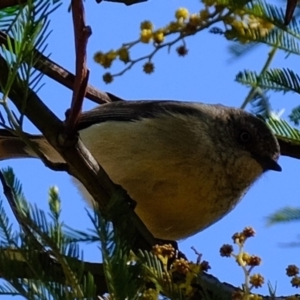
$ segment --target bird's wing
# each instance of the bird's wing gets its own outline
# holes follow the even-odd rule
[[[203,115],[203,114],[196,104],[191,102],[169,101],[168,100],[162,101],[140,100],[142,101],[120,101],[104,104],[82,114],[79,119],[77,129],[81,130],[95,124],[110,121],[119,121],[132,122],[141,120],[145,118],[154,118],[161,114],[176,115],[174,114],[191,115]]]

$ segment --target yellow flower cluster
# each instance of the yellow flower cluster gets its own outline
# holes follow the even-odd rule
[[[265,37],[270,31],[274,26],[273,24],[253,15],[246,14],[243,10],[235,10],[235,14],[229,16],[224,20],[225,25],[229,25],[232,29],[228,29],[225,33],[226,39],[238,39],[241,43],[246,43],[257,40],[257,39]]]
[[[197,263],[193,263],[188,261],[184,258],[179,258],[177,253],[170,243],[165,245],[157,245],[152,248],[152,253],[159,258],[163,265],[164,271],[163,275],[163,279],[165,283],[173,283],[177,284],[178,288],[187,296],[191,296],[195,293],[195,289],[193,284],[197,279],[202,272],[206,272],[210,267],[208,261],[200,261],[200,258],[197,259]],[[154,299],[159,299],[157,298],[151,298]]]
[[[199,13],[191,14],[189,12],[186,8],[179,8],[175,13],[175,21],[172,21],[163,28],[157,29],[159,30],[154,30],[153,24],[149,21],[145,21],[141,23],[140,30],[141,28],[140,35],[140,41],[143,43],[148,43],[153,42],[159,45],[164,42],[166,35],[173,33],[179,32],[185,34],[190,34],[196,32],[200,27],[204,25],[207,20],[209,19],[210,15],[209,11],[206,9],[200,11]]]
[[[104,82],[107,83],[107,84],[112,82],[113,80],[113,75],[112,77],[111,73],[108,72],[104,74],[103,77],[102,76]]]
[[[174,257],[175,255],[175,250],[171,244],[166,244],[164,245],[157,245],[153,246],[152,251],[152,253],[158,257],[165,266],[167,266],[168,260]]]
[[[180,57],[181,55],[182,57],[187,55],[188,51],[188,50],[185,45],[182,45],[176,48],[176,51]]]
[[[238,291],[233,292],[232,296],[232,300],[246,300],[244,299],[251,300],[263,300],[263,297],[259,295],[255,294],[245,295],[246,294],[242,291],[240,290],[236,290]]]
[[[300,287],[300,277],[298,276],[299,272],[299,268],[295,265],[290,265],[286,268],[286,272],[287,276],[292,277],[291,282],[292,286],[298,288]]]
[[[151,29],[142,29],[140,35],[140,41],[143,43],[147,43],[151,42],[153,37],[153,33]]]
[[[156,44],[160,44],[164,41],[165,37],[165,32],[163,29],[159,29],[155,31],[154,32],[154,27],[152,23],[149,21],[144,21],[141,23],[140,30],[141,28],[140,37],[140,41],[143,43],[149,43],[153,40]]]
[[[132,65],[141,60],[141,59],[134,60],[130,58],[130,51],[133,46],[139,43],[143,43],[147,44],[153,42],[156,47],[158,47],[164,43],[168,35],[175,33],[179,34],[179,39],[182,39],[186,36],[193,35],[202,28],[202,26],[206,25],[209,20],[212,16],[207,7],[199,12],[191,14],[187,8],[180,8],[175,11],[174,15],[175,19],[165,26],[155,30],[153,23],[148,20],[141,22],[139,39],[133,42],[123,45],[119,50],[111,50],[105,53],[100,51],[94,54],[94,61],[107,69],[111,67],[114,61],[118,59],[126,64],[129,63],[125,70],[130,69]],[[152,60],[153,53],[148,56],[143,58],[150,60],[143,65],[143,70],[146,74],[150,74],[154,72],[154,65],[151,60]],[[184,44],[176,48],[176,50],[179,56],[183,56],[187,55],[188,51],[184,42]],[[103,80],[107,83],[111,83],[115,75],[109,73],[103,74]],[[172,47],[178,39],[173,41],[163,45]]]
[[[185,8],[180,8],[175,12],[175,16],[177,20],[186,20],[189,16],[189,11]]]
[[[209,7],[214,6],[216,5],[216,1],[214,0],[202,0],[202,3],[206,5],[205,6]]]
[[[151,300],[158,299],[159,295],[159,292],[157,290],[150,288],[149,288],[145,290],[142,294],[139,299],[144,300]]]
[[[250,284],[256,288],[261,287],[263,285],[264,281],[264,277],[262,275],[258,274],[254,274],[250,276],[250,281],[249,279]]]
[[[185,8],[179,8],[175,13],[176,21],[172,21],[165,27],[165,31],[167,35],[169,33],[180,32],[184,34],[191,34],[197,31],[200,27],[204,25],[210,17],[210,13],[209,12],[206,8],[202,10],[198,13],[190,14],[188,10]]]
[[[197,279],[202,272],[207,272],[210,267],[208,262],[206,261],[199,262],[195,263],[189,262],[186,260],[182,258],[178,259],[176,259],[174,263],[171,265],[171,267],[170,273],[172,274],[172,278],[176,278],[178,282],[178,286],[184,293],[187,297],[188,298],[192,297],[195,291],[193,284]]]
[[[125,63],[128,63],[130,60],[128,49],[125,47],[121,47],[120,49],[116,51],[112,50],[106,53],[104,53],[99,51],[94,54],[94,61],[98,63],[104,67],[105,68],[110,68],[112,64],[113,61],[118,58]]]
[[[143,67],[143,71],[147,74],[150,74],[154,72],[154,64],[152,62],[148,62],[146,63],[145,63]]]
[[[258,295],[251,293],[251,289],[261,287],[264,282],[263,276],[259,274],[250,275],[250,273],[255,266],[259,266],[261,263],[261,258],[255,255],[251,255],[244,251],[244,245],[248,238],[255,236],[255,230],[251,227],[245,227],[243,231],[235,233],[232,237],[233,242],[237,245],[239,249],[238,253],[234,253],[233,245],[228,244],[224,244],[220,249],[220,255],[224,257],[234,257],[238,265],[242,267],[244,271],[248,278],[248,284],[244,285],[243,290],[239,290],[233,293],[232,298],[236,300],[252,299],[259,300],[263,298]]]

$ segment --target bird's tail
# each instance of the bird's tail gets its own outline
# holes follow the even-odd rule
[[[0,129],[0,161],[3,160],[17,158],[38,158],[37,154],[19,137],[11,132],[5,129]],[[28,133],[27,137],[35,146],[41,150],[48,159],[54,162],[62,162],[63,160],[59,154],[47,141],[42,135],[29,135]]]

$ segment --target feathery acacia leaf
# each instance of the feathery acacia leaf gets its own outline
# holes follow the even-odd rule
[[[300,123],[300,106],[298,106],[293,109],[292,110],[289,116],[290,121],[294,123],[297,127]]]
[[[20,12],[19,7],[15,6],[16,7],[9,7],[1,10],[0,13],[0,30],[8,33],[11,27],[15,22]]]
[[[237,9],[242,8],[243,10],[246,14],[250,14],[256,17],[259,17],[272,23],[276,25],[281,28],[285,27],[283,23],[284,17],[284,13],[283,9],[276,6],[268,3],[262,0],[248,1],[242,0],[238,1],[234,0],[217,0],[217,4],[225,6],[233,10]]]
[[[145,282],[140,278],[141,270],[140,265],[136,263],[131,263],[130,254],[130,248],[125,237],[120,233],[119,228],[117,228],[110,222],[105,219],[96,211],[93,217],[90,213],[89,215],[101,242],[101,248],[103,264],[103,268],[109,293],[114,295],[115,299],[138,299],[140,294],[145,287]],[[122,199],[113,199],[115,209],[110,212],[121,218],[127,218],[126,214],[119,215],[120,207],[127,205]],[[122,223],[122,219],[118,221]]]
[[[286,207],[284,208],[279,210],[269,216],[268,215],[267,221],[269,225],[275,225],[273,224],[295,221],[299,221],[300,219],[300,208],[298,207]]]
[[[284,51],[290,54],[293,54],[300,55],[300,47],[298,41],[298,39],[282,31],[275,28],[275,29],[271,30],[265,37],[259,36],[258,37],[256,41],[262,43],[266,44],[272,47],[275,47]]]
[[[284,18],[284,11],[276,6],[269,4],[262,0],[249,1],[246,5],[241,7],[241,3],[230,0],[218,0],[218,3],[222,3],[234,11],[235,9],[242,8],[244,14],[248,14],[261,19],[276,26],[267,34],[261,34],[261,28],[253,26],[246,27],[243,37],[240,32],[240,39],[248,41],[244,44],[231,45],[229,48],[230,53],[235,57],[241,57],[253,49],[258,45],[262,43],[282,50],[290,54],[294,54],[299,55],[300,48],[298,42],[300,38],[300,24],[293,19],[289,26],[285,26],[283,22]],[[239,33],[235,33],[238,38]]]
[[[271,108],[270,100],[266,93],[259,88],[257,88],[254,96],[250,102],[252,108],[251,110],[253,114],[259,115],[265,119],[269,117],[270,116]]]
[[[236,81],[253,88],[260,88],[264,90],[271,90],[279,92],[286,92],[290,89],[286,86],[280,85],[269,79],[269,78],[270,77],[265,74],[258,74],[258,73],[254,71],[245,70],[240,72],[239,72],[236,77]]]
[[[300,76],[292,71],[288,69],[272,69],[267,71],[263,74],[259,74],[253,71],[244,70],[244,71],[238,73],[236,77],[236,81],[248,86],[255,87],[259,87],[265,90],[271,90],[277,92],[283,92],[285,93],[291,91],[298,93],[300,93]]]
[[[280,138],[284,139],[292,143],[300,144],[300,131],[296,129],[291,127],[285,120],[277,118],[271,117],[267,119],[267,122],[271,129],[272,129],[276,136],[280,136]]]
[[[76,298],[95,299],[95,295],[96,291],[93,277],[91,275],[85,276],[83,281],[81,280],[83,275],[83,265],[72,258],[80,256],[78,245],[69,239],[64,235],[63,226],[59,219],[60,206],[55,202],[59,199],[56,189],[51,188],[49,192],[50,200],[49,206],[51,219],[49,221],[44,211],[39,210],[36,206],[32,206],[27,203],[23,194],[21,185],[14,174],[11,168],[3,172],[5,178],[15,196],[16,206],[18,210],[20,206],[19,203],[26,202],[25,208],[19,211],[22,220],[30,230],[32,230],[33,236],[42,241],[45,249],[50,249],[51,257],[59,262],[62,267],[67,284],[67,289],[64,284],[52,282],[44,278],[44,270],[45,266],[40,261],[39,251],[32,245],[30,236],[26,236],[26,239],[22,238],[22,232],[13,231],[0,201],[0,228],[4,234],[1,235],[0,259],[2,270],[6,275],[8,281],[12,288],[8,284],[0,285],[0,294],[12,293],[23,296],[28,299],[57,299]],[[13,266],[14,262],[21,262],[40,280],[18,278],[14,274],[16,268]]]
[[[39,90],[41,86],[39,83],[43,76],[40,72],[36,71],[33,67],[34,64],[39,58],[35,50],[39,50],[41,54],[47,48],[46,41],[49,35],[48,31],[49,21],[48,17],[61,3],[61,1],[55,4],[49,0],[29,0],[26,5],[20,6],[17,14],[13,15],[14,19],[10,21],[10,26],[5,30],[8,35],[7,42],[7,47],[2,44],[1,51],[9,66],[10,73],[9,71],[6,87],[3,87],[5,98],[8,96],[13,80],[18,80],[24,90],[24,100],[26,100],[28,96],[29,88],[35,91]],[[13,37],[13,43],[9,36]]]
[[[273,84],[273,86],[278,88],[278,91],[281,87],[282,91],[292,91],[298,93],[300,93],[300,76],[291,70],[289,69],[272,69],[267,71],[265,76],[267,80],[268,81]]]
[[[231,54],[231,58],[229,60],[230,62],[234,62],[236,58],[241,58],[245,55],[249,54],[252,51],[259,46],[259,44],[255,42],[242,44],[239,42],[234,42],[230,44],[228,49],[230,54]]]

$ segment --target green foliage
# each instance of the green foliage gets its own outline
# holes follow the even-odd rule
[[[292,110],[289,116],[290,121],[294,123],[297,127],[299,125],[300,121],[300,106],[298,106],[293,109]]]
[[[280,119],[277,117],[273,117],[271,116],[267,121],[268,124],[276,135],[283,139],[290,142],[291,143],[296,144],[300,144],[300,131],[290,126],[286,120]]]
[[[139,251],[136,256],[131,250],[126,234],[130,234],[130,227],[125,232],[123,227],[127,220],[127,215],[124,211],[124,200],[118,196],[113,199],[109,218],[118,218],[117,225],[104,219],[96,209],[89,216],[94,228],[93,234],[72,230],[61,221],[61,202],[56,187],[50,187],[49,192],[49,213],[45,212],[27,202],[22,190],[22,186],[15,176],[11,168],[2,171],[5,182],[6,196],[13,202],[12,206],[16,209],[16,218],[20,225],[17,231],[9,220],[3,205],[3,201],[0,201],[0,265],[6,281],[0,284],[0,295],[19,295],[29,299],[96,299],[96,283],[93,276],[89,273],[84,272],[84,263],[79,248],[79,242],[100,242],[103,265],[103,272],[109,294],[114,295],[114,299],[143,299],[143,295],[150,283],[155,287],[154,294],[162,292],[170,299],[188,299],[182,292],[178,285],[172,283],[171,274],[163,265],[158,257],[148,251]],[[61,266],[62,274],[56,274],[54,280],[49,280],[48,270],[56,264]],[[26,275],[30,274],[29,278],[20,276],[20,264]],[[196,269],[201,272],[199,265],[195,265]],[[190,273],[195,277],[195,271]]]
[[[11,26],[12,25],[19,14],[19,7],[17,6],[13,7],[11,7],[3,9],[0,12],[0,30],[3,31],[8,31]]]
[[[141,266],[131,257],[130,248],[124,236],[120,235],[117,228],[110,222],[105,221],[99,214],[95,213],[93,217],[90,214],[90,217],[101,242],[101,250],[102,254],[103,268],[107,284],[107,287],[110,295],[114,295],[114,299],[138,299],[145,288],[145,281],[141,278],[142,271]],[[127,218],[124,214],[123,217]]]
[[[8,283],[2,284],[0,288],[0,294],[16,294],[21,295],[28,299],[56,299],[79,298],[94,299],[95,295],[95,285],[93,277],[90,274],[84,275],[83,272],[82,254],[80,256],[79,245],[65,233],[63,223],[60,219],[60,200],[57,192],[57,188],[50,188],[49,193],[49,216],[47,217],[46,213],[35,206],[30,205],[25,199],[20,182],[15,177],[11,168],[3,171],[4,176],[7,186],[11,189],[17,214],[17,218],[21,226],[19,230],[14,230],[3,207],[3,201],[0,201],[0,230],[1,234],[0,261],[3,273]],[[55,282],[51,282],[46,275],[47,263],[54,264],[50,261],[58,262],[62,267],[64,279],[64,283]],[[15,276],[16,270],[19,270],[21,262],[27,273],[32,275],[35,279],[20,278]],[[41,260],[41,255],[47,257],[49,254],[49,262]],[[25,237],[24,227],[28,230]],[[37,242],[42,248],[37,249]],[[69,287],[66,289],[66,282]]]
[[[139,251],[138,256],[143,263],[144,272],[152,283],[154,284],[156,289],[161,292],[168,297],[167,299],[175,299],[182,300],[187,299],[183,292],[179,287],[179,285],[172,283],[171,273],[164,269],[158,257],[146,251]]]
[[[244,21],[243,25],[240,25],[243,30],[232,30],[230,39],[236,42],[230,45],[229,50],[232,56],[231,61],[237,58],[240,58],[249,53],[259,45],[264,44],[271,48],[265,63],[260,72],[252,70],[245,70],[238,73],[236,77],[236,81],[251,88],[242,106],[243,109],[250,103],[255,113],[261,114],[276,135],[287,142],[291,145],[300,145],[300,131],[293,127],[286,121],[282,119],[272,111],[270,103],[272,98],[265,96],[269,92],[281,92],[285,93],[292,92],[300,94],[300,75],[296,71],[285,68],[272,68],[271,65],[277,51],[283,51],[289,55],[295,55],[299,56],[300,49],[299,45],[300,35],[300,26],[298,21],[294,18],[288,26],[283,25],[284,13],[282,9],[267,3],[264,1],[259,0],[247,2],[239,16]],[[272,224],[299,220],[299,208],[293,208],[287,207],[269,216],[268,223]],[[261,19],[272,24],[272,28],[266,35],[263,27],[256,26],[251,23],[253,26],[249,28],[243,29],[245,22],[245,15]],[[293,122],[297,127],[300,123],[300,106],[294,107],[289,115],[289,121]],[[234,11],[241,4],[232,0],[218,0],[217,3],[225,5]]]
[[[27,202],[20,183],[15,177],[12,169],[3,172],[8,188],[7,195],[20,228],[15,229],[0,200],[0,262],[6,281],[0,285],[0,295],[21,295],[28,299],[95,299],[98,295],[96,289],[98,283],[91,274],[86,272],[79,243],[99,243],[101,250],[105,280],[109,293],[116,299],[141,299],[149,284],[170,299],[189,299],[185,292],[191,285],[187,286],[183,281],[174,285],[172,271],[169,271],[157,256],[147,251],[140,251],[136,254],[131,251],[128,240],[134,238],[126,216],[127,203],[118,194],[111,200],[104,219],[96,209],[89,216],[94,228],[92,232],[71,229],[61,221],[61,201],[56,187],[49,188],[49,211],[45,212]],[[215,32],[223,34],[228,39],[239,42],[231,51],[237,57],[241,57],[261,43],[271,47],[270,54],[261,72],[247,71],[240,72],[237,76],[237,81],[251,88],[244,105],[251,103],[254,112],[263,116],[276,135],[292,143],[300,144],[300,132],[272,113],[268,91],[293,92],[299,93],[300,79],[298,74],[288,69],[271,69],[270,65],[277,49],[289,54],[300,55],[300,26],[296,21],[292,21],[289,27],[283,25],[284,14],[283,10],[262,0],[249,1],[241,0],[218,0],[214,3],[216,11],[209,10],[210,5],[206,5],[205,9],[191,21],[189,11],[180,25],[180,18],[153,32],[147,41],[148,29],[142,30],[140,39],[131,43],[125,44],[118,50],[99,55],[99,61],[107,68],[117,57],[129,66],[114,76],[120,76],[134,64],[143,59],[151,60],[159,49],[169,48],[179,41],[184,41],[184,46],[177,48],[177,53],[183,56],[187,54],[184,38],[191,36],[216,23],[223,23],[225,30],[216,28]],[[18,118],[9,110],[8,101],[13,81],[18,80],[24,92],[24,107],[30,90],[37,91],[41,88],[42,75],[32,67],[39,58],[36,50],[45,53],[49,31],[49,16],[63,1],[37,0],[29,0],[26,5],[5,9],[0,12],[0,30],[8,34],[7,45],[2,45],[1,53],[5,58],[10,70],[1,103],[6,111],[11,126],[21,130],[23,117]],[[147,56],[131,60],[128,51],[139,42],[147,43],[154,40],[155,49]],[[269,218],[269,223],[284,222],[299,219],[300,211],[296,208],[278,211]],[[228,21],[229,17],[240,21],[240,25],[248,18],[257,22],[257,26],[250,26],[241,30]],[[54,265],[61,266],[62,280],[58,280],[59,274],[50,280],[46,271]],[[289,117],[297,126],[300,116],[300,108],[296,107]],[[202,284],[200,277],[200,268],[194,268],[193,275],[197,285]],[[15,270],[20,270],[20,262],[26,273],[24,277],[16,276]],[[174,33],[180,35],[169,43],[163,40]],[[41,254],[50,261],[40,261]],[[206,294],[202,299],[210,299]]]
[[[269,115],[271,110],[270,103],[270,99],[266,99],[264,95],[269,91],[281,92],[285,93],[290,92],[295,92],[299,94],[300,88],[300,77],[295,71],[284,68],[271,68],[271,64],[278,49],[283,51],[289,55],[293,54],[299,56],[300,52],[299,40],[300,38],[300,27],[298,22],[293,19],[289,26],[283,25],[284,13],[282,9],[274,5],[269,4],[261,0],[247,2],[247,3],[242,9],[241,17],[242,19],[245,15],[261,19],[272,24],[272,29],[266,34],[261,27],[253,25],[241,32],[237,32],[235,38],[232,39],[237,42],[230,45],[229,50],[232,56],[231,61],[236,58],[240,58],[249,53],[259,45],[264,44],[270,47],[271,50],[264,66],[260,72],[249,70],[245,70],[238,73],[236,77],[236,81],[252,88],[244,104],[243,108],[249,103],[255,106],[254,112],[262,113],[265,118]],[[241,4],[232,0],[218,0],[216,3],[226,5],[233,10],[238,8]],[[299,117],[299,109],[295,108],[289,116],[291,121],[298,125]],[[246,42],[240,43],[242,36]]]
[[[300,93],[300,76],[293,71],[289,69],[270,69],[263,74],[257,74],[256,72],[248,71],[244,71],[239,73],[236,78],[237,81],[246,85],[253,87],[260,87],[265,90],[270,90],[278,92],[293,92]]]
[[[234,62],[237,58],[242,58],[246,55],[251,53],[254,50],[261,44],[253,42],[251,43],[247,43],[243,44],[235,42],[231,42],[228,48],[228,49],[231,56],[229,60],[230,62]]]
[[[269,97],[268,97],[264,91],[259,88],[255,89],[256,93],[253,97],[251,101],[252,111],[253,113],[262,117],[265,119],[269,117],[271,112],[271,106]]]
[[[300,219],[300,208],[296,207],[286,207],[284,208],[279,210],[269,216],[267,221],[269,225],[271,225],[279,223],[284,223],[294,221],[299,221]]]
[[[41,81],[43,74],[34,69],[33,66],[39,59],[36,49],[41,53],[45,51],[47,46],[46,41],[49,35],[48,29],[50,21],[49,17],[52,12],[59,7],[61,1],[29,0],[26,5],[8,9],[1,11],[0,20],[0,29],[8,35],[7,41],[7,45],[2,44],[0,52],[4,56],[9,67],[9,71],[6,86],[2,88],[3,94],[3,98],[1,102],[7,114],[11,126],[16,129],[22,125],[23,118],[22,113],[20,118],[16,119],[14,113],[13,115],[8,106],[8,97],[11,90],[12,83],[16,80],[18,80],[23,91],[24,103],[24,107],[26,103],[29,93],[29,88],[37,92],[41,87]]]

